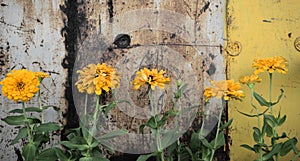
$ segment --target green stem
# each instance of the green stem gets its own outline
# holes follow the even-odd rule
[[[161,160],[164,161],[164,156],[161,144],[160,134],[160,130],[158,127],[155,131],[155,136],[157,147],[157,152],[161,153],[160,154]],[[153,102],[152,91],[149,87],[149,96],[151,111],[151,116],[154,117],[155,124],[157,125],[157,121],[155,115],[154,107]]]
[[[269,73],[270,83],[269,91],[270,95],[269,93],[270,99],[269,97],[269,102],[272,103],[272,73]],[[270,106],[269,106],[271,114],[272,114],[272,106],[270,103]]]
[[[251,93],[251,105],[255,108],[257,116],[258,122],[258,129],[262,128],[261,127],[261,124],[260,119],[259,112],[258,108],[254,105],[253,101],[254,99],[253,100],[254,96],[254,91],[253,86],[250,87]],[[259,146],[259,160],[262,161],[263,159],[262,160],[263,155],[262,152],[262,148],[263,147]],[[260,138],[260,142],[262,142],[262,138]]]
[[[41,122],[43,125],[44,121],[44,117],[43,110],[41,102],[41,97],[40,90],[39,88],[38,95],[38,103],[39,107],[42,111],[40,114],[41,118]]]
[[[177,160],[180,161],[181,160],[180,149],[180,140],[178,137],[177,142],[177,154],[178,152]],[[173,109],[176,113],[177,111],[177,106],[178,98],[175,98]],[[179,128],[178,118],[176,115],[175,120],[175,126],[177,127],[175,127],[177,130],[178,133],[179,131],[178,132]]]
[[[219,131],[221,130],[219,130],[221,122],[222,115],[224,107],[223,107],[225,103],[224,99],[222,97],[222,107],[219,114],[217,128],[215,139],[215,142],[213,146],[212,153],[210,159],[210,161],[212,161],[214,157],[214,154],[216,150],[216,142],[218,139]]]
[[[101,107],[103,106],[99,107],[101,105],[99,103],[100,99],[100,95],[97,95],[96,103],[96,107],[95,112],[93,116],[93,120],[92,125],[93,123],[92,127],[91,134],[92,137],[94,135],[96,130],[96,127],[97,123],[96,125],[98,118],[99,110],[102,110],[99,108],[103,108]]]
[[[87,140],[88,145],[91,145],[92,143],[93,138],[94,134],[95,134],[98,117],[99,110],[102,110],[99,108],[103,108],[101,107],[103,106],[99,107],[100,105],[99,103],[100,99],[100,95],[97,95],[96,103],[96,107],[95,112],[93,116],[92,128],[89,136]],[[88,147],[87,156],[90,156],[90,154],[92,150],[93,149],[89,148]]]
[[[272,107],[273,109],[272,100],[272,83],[273,85],[272,80],[273,80],[272,77],[273,79],[272,75],[273,77],[272,73],[269,73],[270,84],[269,91],[270,89],[269,94],[270,92],[269,96],[270,96],[269,100],[270,104],[269,109],[270,107],[270,113],[273,114]],[[273,137],[277,137],[277,124],[275,124],[275,127],[272,127],[273,133]],[[275,156],[275,160],[278,161],[278,152]],[[276,145],[276,140],[274,141],[275,143]]]
[[[88,93],[86,93],[85,98],[84,111],[84,115],[86,118],[87,113],[87,109],[88,97]]]
[[[29,125],[26,113],[26,109],[25,104],[26,103],[22,102],[23,112],[24,119],[25,121],[25,125],[27,129],[27,132],[29,143],[32,143],[33,142],[32,137],[30,125]]]

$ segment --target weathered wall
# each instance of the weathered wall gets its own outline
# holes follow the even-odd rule
[[[227,36],[229,41],[233,42],[238,41],[242,47],[241,52],[228,57],[229,69],[228,74],[230,78],[237,80],[242,76],[251,74],[253,70],[251,68],[252,60],[267,57],[278,55],[284,56],[289,62],[287,75],[283,75],[276,72],[274,75],[273,94],[275,100],[278,94],[280,88],[284,89],[285,93],[281,102],[275,109],[276,112],[281,106],[282,114],[287,114],[287,120],[282,129],[291,137],[296,136],[300,139],[300,126],[297,124],[300,122],[299,109],[300,99],[299,101],[300,77],[300,62],[299,41],[297,48],[294,45],[295,40],[300,36],[300,4],[298,0],[281,1],[279,0],[264,0],[266,1],[256,0],[249,1],[243,0],[229,0],[227,8],[228,13],[227,18]],[[244,160],[253,160],[255,156],[251,152],[240,147],[240,144],[253,144],[252,133],[252,127],[257,125],[255,118],[247,118],[238,113],[236,108],[247,113],[253,111],[249,103],[250,100],[249,91],[245,86],[245,91],[247,95],[243,102],[234,101],[230,103],[230,115],[234,120],[231,131],[232,146],[231,147],[231,160],[235,161]],[[268,88],[257,83],[257,90],[266,94],[265,96],[268,97]],[[268,82],[267,74],[263,74],[263,80]],[[288,161],[291,157],[284,159]],[[298,143],[298,148],[300,147]]]
[[[26,68],[35,71],[43,71],[49,74],[52,77],[45,79],[42,87],[43,103],[45,105],[54,105],[62,109],[59,113],[52,110],[48,110],[45,119],[49,121],[55,121],[62,118],[61,115],[65,108],[64,89],[64,84],[66,75],[64,70],[61,65],[61,61],[65,57],[64,42],[60,33],[63,26],[59,5],[64,1],[60,0],[46,1],[23,0],[1,0],[0,13],[0,68],[1,78],[2,78],[13,69],[17,69]],[[13,161],[17,160],[16,151],[20,150],[20,143],[13,146],[10,145],[10,141],[16,136],[16,128],[7,125],[2,121],[0,121],[0,160]],[[20,104],[13,103],[5,98],[0,94],[1,103],[0,112],[1,118],[5,118],[10,110],[16,108],[21,108]],[[36,105],[38,104],[29,103],[29,105]],[[56,139],[60,138],[56,135]]]
[[[62,116],[67,120],[66,127],[74,127],[78,123],[72,95],[72,80],[73,68],[78,51],[83,53],[85,40],[96,34],[103,35],[107,44],[112,47],[95,56],[114,65],[130,52],[140,49],[154,48],[161,58],[165,47],[180,53],[192,70],[198,82],[198,87],[201,93],[203,88],[211,80],[225,79],[222,50],[224,39],[224,25],[225,3],[221,0],[210,1],[206,0],[179,0],[175,1],[169,0],[164,1],[160,0],[135,1],[131,0],[89,0],[60,0],[46,1],[24,0],[1,0],[0,12],[1,38],[0,45],[1,77],[14,68],[19,69],[23,67],[33,70],[41,70],[50,74],[52,78],[44,80],[45,92],[45,104],[54,104],[61,109],[59,113],[49,111],[47,119],[52,120],[63,119]],[[15,135],[17,131],[1,122],[1,145],[0,150],[1,160],[16,160],[17,156],[13,146],[8,145],[10,141]],[[130,11],[148,8],[169,10],[184,17],[180,22],[176,19],[166,19],[166,17],[160,17],[160,13],[153,13],[154,17],[144,17],[138,15],[125,21],[118,18]],[[134,119],[116,111],[115,116],[119,127],[123,127],[134,131],[137,126]],[[125,33],[131,36],[131,47],[124,49],[117,48],[112,44],[117,34]],[[1,118],[5,117],[8,111],[18,106],[1,96],[2,102],[1,109]],[[162,61],[157,61],[153,58],[148,58],[157,66],[163,66],[163,62],[171,64],[177,61],[174,57],[170,56]],[[175,78],[181,76],[177,73],[172,73]],[[180,67],[180,64],[172,64],[176,67]],[[16,149],[20,149],[20,145],[15,145]],[[150,54],[154,49],[149,49]],[[135,75],[133,70],[130,74]],[[100,43],[91,41],[90,43]],[[131,97],[136,97],[135,93]],[[64,111],[69,111],[62,115]]]
[[[99,60],[103,60],[107,63],[118,66],[122,73],[121,86],[122,89],[122,81],[127,81],[123,87],[128,88],[130,80],[134,75],[135,71],[140,67],[148,66],[157,67],[169,70],[170,74],[175,79],[181,78],[183,74],[192,76],[183,78],[186,83],[195,84],[194,77],[199,81],[197,87],[201,94],[204,85],[209,84],[208,81],[212,79],[216,80],[225,78],[222,53],[224,24],[225,4],[221,1],[188,1],[184,0],[174,1],[170,0],[164,1],[114,1],[99,1],[99,3],[94,3],[88,2],[83,4],[84,13],[87,23],[86,34],[89,36],[100,34],[109,46],[114,42],[115,37],[119,34],[130,34],[131,42],[130,48],[120,49],[115,46],[110,50],[98,48],[96,52],[92,44],[96,44],[100,38],[86,38],[79,42],[79,54],[76,61],[81,61],[86,64]],[[138,112],[131,106],[129,110],[124,107],[122,111],[133,111],[125,113],[120,110],[115,110],[112,115],[112,122],[111,127],[124,128],[128,130],[132,133],[137,133],[137,128],[141,125],[144,120],[139,119]],[[136,92],[129,88],[121,91],[126,95],[128,93],[129,97],[133,99],[133,105],[142,106],[140,99],[146,98],[140,98],[141,92]],[[183,56],[185,62],[178,62],[177,56],[168,55],[166,48],[171,49]],[[178,19],[168,17],[159,10],[167,10],[178,14]],[[189,73],[183,69],[184,65],[190,65],[194,73]],[[93,59],[86,62],[82,61],[87,57],[92,57],[93,51],[95,54]],[[133,144],[128,142],[127,144],[122,142],[118,144],[128,145]],[[140,55],[132,56],[140,50]],[[148,56],[140,56],[148,52]],[[140,14],[141,8],[145,14]],[[146,9],[152,9],[151,14]],[[101,56],[101,49],[105,53]],[[182,70],[176,73],[177,68]],[[155,10],[160,11],[155,14]],[[130,11],[130,17],[127,16]],[[170,98],[173,98],[169,92]],[[121,64],[125,61],[125,65]]]

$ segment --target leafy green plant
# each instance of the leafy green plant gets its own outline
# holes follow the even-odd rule
[[[287,116],[285,115],[281,116],[281,107],[279,110],[278,115],[274,113],[273,109],[280,101],[284,93],[283,89],[280,90],[280,94],[274,103],[272,99],[273,89],[272,85],[273,81],[273,72],[277,71],[280,73],[285,74],[287,70],[286,66],[287,62],[283,57],[277,56],[273,57],[261,59],[254,61],[253,65],[256,69],[253,75],[241,78],[240,82],[245,84],[249,87],[251,95],[251,100],[250,105],[255,109],[256,113],[254,114],[250,114],[239,111],[242,114],[248,117],[257,117],[257,127],[253,127],[253,138],[255,142],[253,146],[246,144],[241,145],[241,147],[245,148],[259,155],[256,160],[263,161],[270,161],[274,160],[278,161],[279,157],[283,157],[287,155],[290,151],[294,151],[295,156],[294,160],[300,157],[299,152],[296,147],[297,141],[296,137],[292,138],[287,136],[286,132],[278,133],[278,128],[282,126],[286,122]],[[258,74],[265,71],[269,74],[269,101],[256,92],[254,90],[255,84],[260,82],[263,80],[257,76]],[[255,99],[261,108],[267,108],[261,113],[259,112],[259,108],[254,101]],[[266,141],[267,138],[269,142]]]
[[[11,114],[16,114],[14,115],[10,115],[2,119],[5,122],[9,125],[21,127],[18,132],[17,136],[12,140],[11,145],[17,144],[20,140],[24,140],[22,150],[22,156],[25,161],[52,161],[58,159],[54,152],[59,148],[48,148],[44,147],[45,144],[50,142],[50,134],[60,129],[60,125],[54,122],[45,122],[43,115],[44,115],[44,111],[50,107],[52,107],[56,110],[55,106],[42,106],[41,99],[40,89],[40,85],[45,77],[49,77],[46,73],[40,72],[35,72],[29,71],[25,69],[15,70],[8,74],[6,78],[1,81],[2,89],[3,94],[9,99],[22,104],[22,109],[14,109],[8,112]],[[33,98],[33,97],[38,92],[38,107],[26,107],[26,103]],[[29,113],[36,113],[40,115],[40,117],[31,116]]]
[[[68,130],[66,134],[67,134],[67,140],[60,143],[66,148],[66,152],[64,153],[61,151],[57,151],[57,156],[63,161],[75,160],[86,161],[109,161],[103,154],[105,149],[112,153],[115,151],[110,147],[107,140],[127,133],[127,131],[123,130],[116,131],[105,134],[104,135],[95,137],[96,132],[101,130],[98,127],[99,117],[107,117],[108,113],[119,103],[123,102],[125,101],[118,101],[114,100],[108,104],[100,105],[101,94],[105,93],[114,95],[114,89],[119,86],[119,77],[116,73],[114,68],[103,63],[101,64],[91,64],[81,70],[78,71],[79,75],[79,79],[75,84],[80,92],[85,92],[86,94],[84,108],[84,113],[80,117],[80,126],[77,128]],[[91,116],[87,111],[87,103],[90,94],[96,97],[96,104],[93,110]]]

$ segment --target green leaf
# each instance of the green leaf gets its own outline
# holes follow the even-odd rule
[[[49,141],[50,141],[49,135],[47,134],[35,134],[33,139],[34,143],[36,146],[40,146],[41,143],[45,143]]]
[[[93,141],[91,145],[87,145],[91,148],[94,148],[98,146],[99,144],[99,142],[98,141],[94,141],[94,143]]]
[[[12,145],[16,144],[19,140],[24,138],[27,137],[27,128],[24,127],[20,129],[17,136],[12,140],[11,145]]]
[[[275,144],[270,152],[266,153],[263,157],[263,160],[268,160],[274,155],[280,152],[281,146],[282,148],[282,143],[278,143],[280,144]]]
[[[224,130],[225,129],[231,125],[233,121],[233,118],[231,118],[231,119],[220,127],[220,130]]]
[[[40,120],[36,118],[31,117],[26,120],[24,116],[23,115],[20,115],[16,116],[8,116],[5,118],[1,120],[3,121],[10,125],[23,125],[25,124],[25,120],[26,121],[30,124],[40,123]]]
[[[174,98],[179,99],[182,95],[183,91],[187,88],[188,85],[186,84],[184,85],[178,89],[178,91],[174,93]]]
[[[178,147],[177,142],[174,142],[174,143],[167,147],[167,150],[168,156],[171,156],[172,154],[177,148]]]
[[[88,145],[84,144],[78,144],[68,141],[62,141],[61,144],[71,149],[77,149],[81,151],[87,150],[89,148]]]
[[[206,138],[200,138],[201,143],[206,147],[210,149],[213,149],[213,145],[206,140]]]
[[[55,111],[59,111],[60,109],[58,107],[51,105],[46,105],[48,106],[44,106],[42,107],[43,111],[49,108],[50,107],[52,107]]]
[[[166,132],[163,132],[162,136],[162,140],[161,145],[162,143],[162,148],[165,148],[170,145],[178,138],[184,134],[184,132],[183,131],[179,131],[179,128],[175,128],[171,130],[167,130]]]
[[[151,157],[157,155],[155,153],[151,153],[151,154],[144,155],[140,155],[137,160],[138,161],[146,161]]]
[[[203,149],[202,152],[201,160],[202,159],[201,161],[205,161],[209,160],[212,154],[212,151],[209,149]]]
[[[189,112],[195,108],[197,108],[201,106],[199,105],[194,105],[187,108],[183,108],[185,109],[179,111],[179,114],[184,114],[188,112]]]
[[[293,148],[294,147],[295,147],[297,143],[297,139],[293,138],[291,139],[290,139],[284,142],[280,150],[280,156],[284,156],[290,152]]]
[[[63,151],[59,148],[53,148],[58,159],[59,157],[60,161],[69,161],[69,160],[68,156],[65,155]]]
[[[278,104],[281,99],[283,95],[284,91],[283,89],[280,89],[280,96],[279,94],[278,98],[276,102],[272,102],[271,104],[272,106],[277,104],[277,102]]]
[[[198,133],[194,133],[196,132],[192,133],[190,141],[190,146],[191,150],[195,152],[196,150],[197,152],[197,149],[201,146],[199,144],[200,140],[198,136]]]
[[[108,116],[108,114],[112,108],[113,110],[114,106],[115,108],[117,104],[115,103],[117,102],[113,102],[111,103],[106,107],[104,109],[104,114],[107,118]]]
[[[38,112],[38,113],[42,112],[42,109],[35,107],[29,107],[24,109],[26,110],[24,111],[29,112]],[[23,113],[23,109],[15,109],[10,111],[8,112],[10,113]]]
[[[167,120],[171,115],[173,113],[171,109],[170,111],[169,111],[162,116],[164,117],[160,118],[162,119],[158,121],[157,124],[157,128],[162,127],[164,126]]]
[[[256,144],[253,146],[255,153],[259,153],[259,149],[261,148],[261,144]],[[264,145],[265,145],[265,144],[264,143]]]
[[[285,115],[281,118],[277,118],[279,119],[278,122],[278,126],[281,126],[286,120],[286,115]]]
[[[269,109],[268,107],[266,110],[259,114],[249,114],[242,112],[238,110],[237,110],[239,113],[244,115],[248,117],[257,117],[262,115],[266,113]]]
[[[260,143],[260,139],[262,136],[260,131],[257,127],[253,127],[254,132],[253,133],[253,137],[256,143]]]
[[[48,149],[47,149],[43,151],[37,156],[35,161],[54,161],[58,159],[58,158],[54,149],[50,148]]]
[[[22,154],[24,157],[25,161],[32,161],[34,160],[38,149],[37,148],[34,144],[28,143],[30,144],[25,145],[22,149]]]
[[[98,137],[97,136],[97,140],[106,140],[110,139],[123,135],[127,134],[129,132],[126,130],[118,130],[116,131],[110,132]]]
[[[57,123],[51,122],[47,123],[44,123],[39,126],[38,125],[35,129],[36,132],[43,133],[47,133],[51,131],[56,131],[60,129],[60,127]]]
[[[85,140],[91,139],[89,138],[92,137],[91,134],[90,134],[88,129],[83,126],[81,126],[82,135]]]
[[[102,139],[101,144],[103,147],[105,149],[113,153],[115,153],[114,148],[106,141],[103,140]]]
[[[241,144],[243,145],[239,145],[242,147],[255,152],[257,151],[252,147],[246,144]]]
[[[148,120],[149,121],[142,125],[144,125],[150,127],[152,129],[157,129],[157,125],[156,120],[160,119],[159,118],[159,116],[158,115],[154,116],[153,116]]]
[[[108,159],[101,157],[83,157],[78,160],[80,161],[110,161]]]
[[[145,124],[141,124],[143,125],[140,125],[138,132],[141,133],[143,133],[143,129],[147,126]]]
[[[223,146],[224,144],[225,146],[225,140],[224,133],[222,132],[218,134],[218,136],[217,140],[214,140],[212,141],[214,145],[215,149],[216,150]]]
[[[263,97],[258,94],[259,93],[254,92],[253,95],[254,97],[258,102],[261,106],[265,106],[269,107],[270,105],[270,103],[266,101]]]
[[[91,157],[83,157],[78,160],[80,161],[93,161],[93,158]]]
[[[185,147],[186,150],[191,157],[193,157],[193,153],[191,149],[189,147]]]
[[[268,124],[272,127],[274,127],[277,123],[277,122],[276,118],[272,115],[265,114],[264,117],[264,122]]]
[[[269,137],[273,136],[273,129],[269,124],[265,123],[264,122],[263,129],[263,133],[266,133],[268,137]]]

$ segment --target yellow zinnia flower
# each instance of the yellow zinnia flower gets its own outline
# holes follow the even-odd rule
[[[272,73],[276,70],[280,73],[285,74],[289,70],[286,68],[287,62],[288,61],[284,58],[280,56],[274,56],[276,57],[271,57],[262,59],[254,60],[254,64],[253,62],[252,67],[256,68],[256,70],[254,72],[255,76],[256,75],[262,72],[267,71],[270,73]]]
[[[35,72],[29,71],[25,69],[20,69],[22,70],[12,70],[12,72],[7,74],[6,78],[3,79],[0,83],[2,86],[2,91],[3,95],[7,97],[7,98],[16,102],[20,101],[25,102],[29,101],[39,90],[38,86],[41,84],[36,76]]]
[[[215,97],[219,99],[223,97],[225,99],[223,100],[228,100],[231,98],[239,99],[244,96],[244,94],[242,90],[240,90],[241,88],[240,84],[238,82],[236,83],[232,80],[222,80],[220,81],[211,81],[212,86],[210,87],[206,87],[205,92],[204,90],[205,101],[207,102],[210,98]]]
[[[49,78],[50,77],[47,73],[43,72],[35,72],[35,75],[39,78],[44,79],[45,78]]]
[[[108,92],[112,89],[119,87],[120,83],[120,76],[116,73],[114,68],[105,64],[106,63],[101,63],[103,64],[91,64],[86,67],[83,68],[83,70],[78,70],[77,73],[79,73],[79,77],[77,83],[76,81],[75,85],[79,91],[80,92],[86,92],[90,94],[96,93],[97,95],[101,95],[103,89],[104,91]]]
[[[259,76],[254,74],[255,75],[246,76],[242,77],[239,81],[241,82],[239,83],[246,84],[252,84],[261,82],[262,80],[263,79],[259,78]]]
[[[157,69],[153,69],[150,71],[147,67],[136,72],[137,75],[135,79],[132,83],[134,85],[134,89],[137,90],[143,85],[146,84],[151,87],[152,90],[155,90],[156,85],[162,89],[164,89],[165,85],[166,84],[170,82],[170,78],[168,77],[164,77],[164,74],[167,73],[163,70],[159,71],[159,73]]]
[[[45,78],[49,78],[50,77],[47,73],[43,72],[35,72],[36,77],[38,77],[38,79],[40,82]]]

